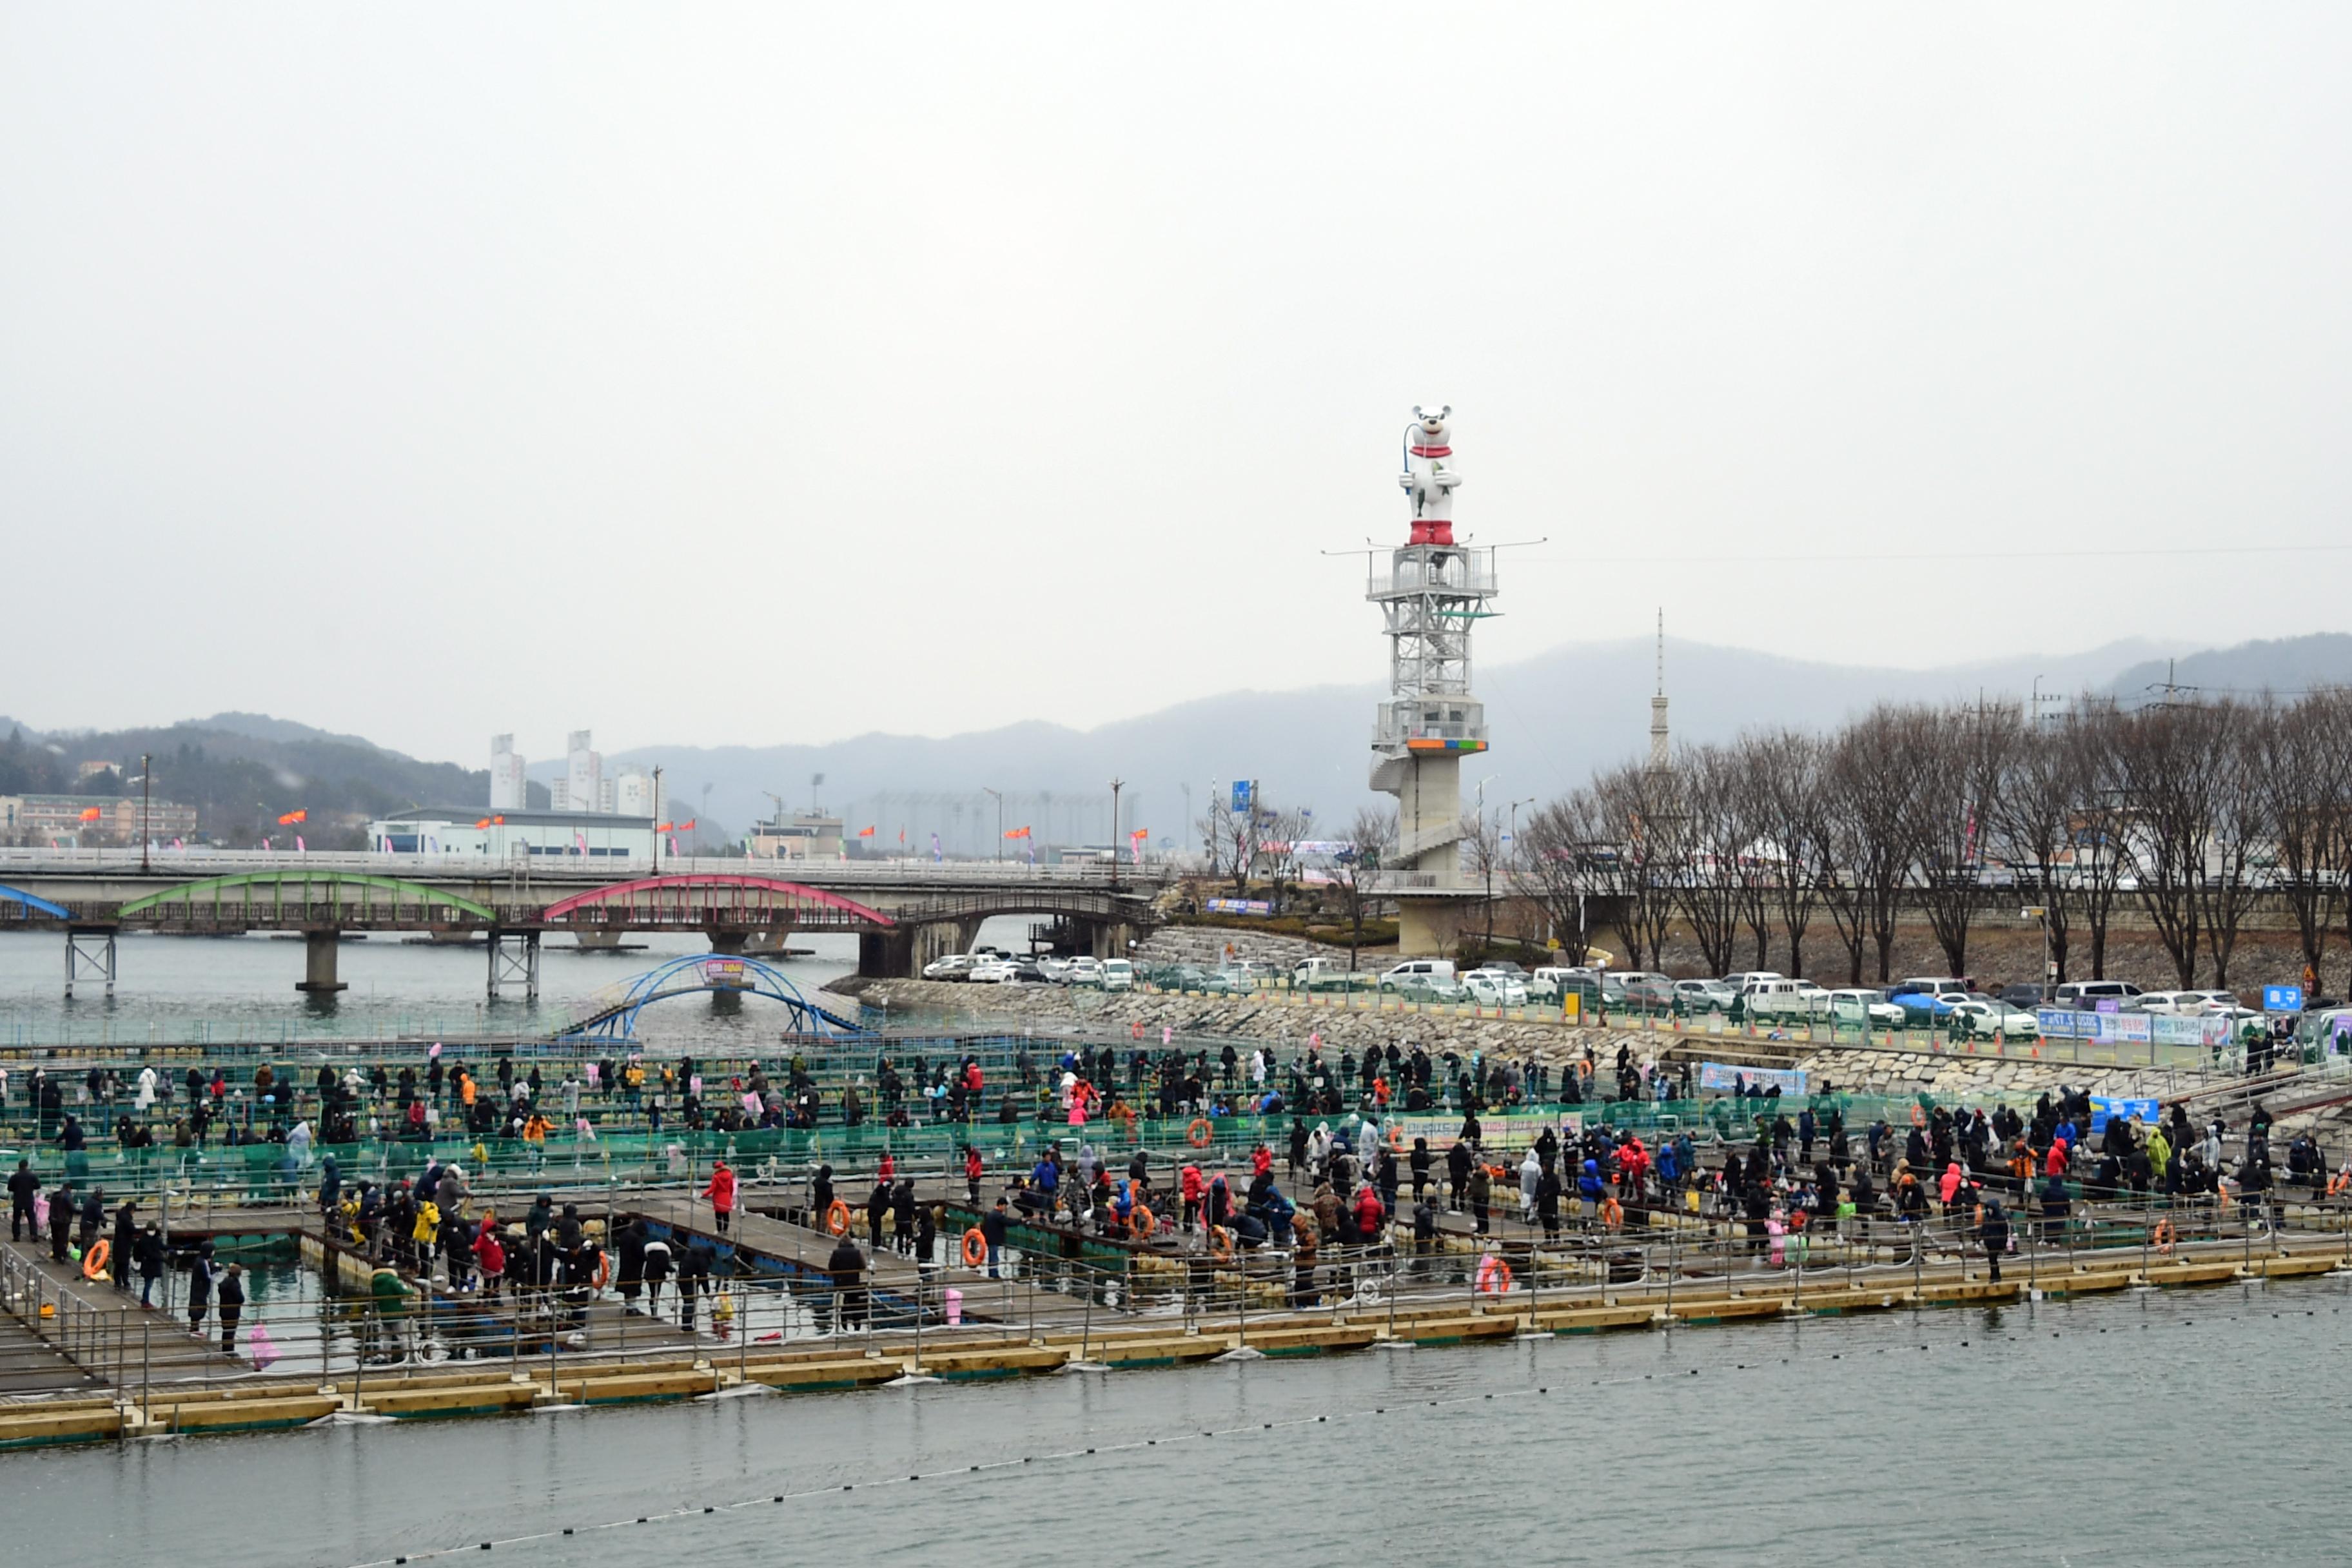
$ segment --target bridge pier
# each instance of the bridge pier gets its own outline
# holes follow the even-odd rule
[[[332,994],[349,987],[338,978],[338,966],[340,931],[335,927],[312,929],[305,933],[306,961],[306,978],[298,984],[298,991],[313,994]]]
[[[535,931],[503,931],[493,930],[488,935],[488,999],[494,1001],[499,999],[502,984],[521,984],[527,1001],[537,1001],[540,990],[541,932]]]
[[[889,930],[860,933],[858,974],[870,978],[916,978],[929,962],[943,955],[969,951],[979,931],[980,918],[942,919],[918,924],[902,924]]]
[[[77,983],[101,983],[104,995],[112,996],[117,974],[116,932],[110,928],[94,931],[68,929],[67,934],[65,997],[72,999]]]
[[[1136,938],[1136,927],[1122,921],[1084,921],[1080,927],[1088,952],[1098,960],[1129,957],[1129,947]]]
[[[735,956],[744,953],[751,933],[740,929],[709,929],[706,933],[712,952],[719,954]]]
[[[616,927],[583,926],[576,930],[575,943],[580,950],[601,952],[617,952],[622,946],[623,931]]]

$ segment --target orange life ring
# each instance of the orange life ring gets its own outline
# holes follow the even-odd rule
[[[1389,1129],[1388,1141],[1392,1150],[1402,1150],[1406,1144],[1401,1123],[1391,1122]]]
[[[1135,1022],[1127,1026],[1127,1037],[1131,1040],[1139,1040],[1143,1038],[1143,1019],[1138,1018]]]
[[[2151,1242],[2159,1255],[2169,1256],[2174,1252],[2176,1244],[2176,1231],[2169,1218],[2158,1220],[2151,1235]]]
[[[85,1252],[81,1264],[81,1272],[86,1279],[96,1280],[105,1273],[108,1261],[110,1256],[110,1243],[101,1237]]]
[[[1475,1286],[1479,1292],[1500,1297],[1511,1289],[1512,1272],[1507,1263],[1496,1254],[1488,1253],[1482,1258],[1476,1271]]]
[[[1207,1118],[1195,1118],[1187,1127],[1186,1139],[1189,1145],[1194,1148],[1207,1148],[1213,1140],[1214,1128]]]
[[[1157,1219],[1148,1208],[1140,1205],[1136,1205],[1129,1215],[1129,1225],[1133,1237],[1138,1240],[1149,1240],[1156,1232]]]
[[[1927,1122],[1927,1119],[1920,1107],[1916,1102],[1911,1108],[1911,1118],[1913,1126],[1916,1128],[1924,1128]]]
[[[594,1280],[595,1289],[601,1291],[609,1287],[614,1272],[613,1258],[611,1252],[602,1252],[600,1256],[600,1262]]]
[[[1623,1222],[1623,1212],[1622,1205],[1614,1196],[1605,1198],[1601,1207],[1600,1215],[1605,1228],[1612,1232],[1622,1229]]]
[[[961,1238],[961,1255],[965,1267],[977,1269],[985,1264],[988,1250],[985,1237],[978,1226],[967,1229]]]
[[[836,1237],[846,1235],[852,1224],[851,1212],[845,1201],[836,1198],[830,1205],[825,1214],[825,1226],[828,1232]]]
[[[2331,1178],[2326,1188],[2326,1196],[2333,1197],[2343,1195],[2348,1191],[2352,1191],[2352,1173],[2339,1172],[2336,1175]]]
[[[1230,1260],[1233,1255],[1233,1238],[1231,1231],[1221,1226],[1213,1226],[1209,1228],[1208,1240],[1209,1254],[1213,1261],[1223,1262]]]

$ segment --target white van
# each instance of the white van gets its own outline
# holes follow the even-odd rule
[[[1134,969],[1131,961],[1122,958],[1114,958],[1101,962],[1098,983],[1103,991],[1132,991],[1134,984]]]
[[[1732,988],[1735,993],[1743,992],[1756,983],[1784,980],[1784,976],[1776,972],[1761,971],[1734,973],[1724,977],[1724,983]]]
[[[1456,968],[1450,960],[1411,960],[1398,964],[1381,976],[1380,984],[1382,989],[1393,989],[1410,981],[1418,980],[1453,982]]]
[[[2140,995],[2140,988],[2127,982],[2099,979],[2062,984],[2055,989],[2050,1005],[2053,1007],[2081,1010],[2095,1010],[2098,1002],[2106,999],[2120,1000]]]
[[[1803,1016],[1812,1010],[1802,982],[1776,977],[1750,979],[1741,993],[1744,1008],[1750,1017],[1791,1017]]]

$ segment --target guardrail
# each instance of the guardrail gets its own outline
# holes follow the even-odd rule
[[[654,875],[751,874],[818,883],[849,882],[903,883],[1040,882],[1160,887],[1180,875],[1161,863],[1030,864],[981,860],[749,859],[738,857],[667,857],[647,858],[539,857],[526,862],[488,857],[336,852],[293,853],[238,849],[152,850],[144,857],[135,848],[70,849],[0,847],[0,869],[16,875],[144,874],[161,879],[196,879],[242,870],[274,869],[396,873],[404,878],[464,878],[488,881],[610,882]]]

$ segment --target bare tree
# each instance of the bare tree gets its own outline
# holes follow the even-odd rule
[[[1663,967],[1664,944],[1675,919],[1675,894],[1681,874],[1678,815],[1672,778],[1640,766],[1623,766],[1598,775],[1578,814],[1591,851],[1594,875],[1604,879],[1619,913],[1619,930],[1626,942],[1631,968]]]
[[[1542,912],[1552,938],[1559,942],[1569,963],[1581,964],[1591,942],[1592,914],[1602,899],[1618,896],[1624,869],[1623,846],[1596,792],[1588,788],[1539,807],[1526,820],[1511,872],[1512,886],[1521,899]]]
[[[2013,706],[1980,703],[1934,714],[1918,738],[1922,756],[1921,775],[1913,804],[1919,816],[1912,827],[1920,857],[1918,898],[1953,975],[1967,975],[1969,941],[1974,920],[1985,903],[1988,824],[1998,807],[1998,794],[2017,746],[2021,712]]]
[[[1349,971],[1355,972],[1367,914],[1377,903],[1379,883],[1385,861],[1396,841],[1397,819],[1395,811],[1365,806],[1358,811],[1351,827],[1349,847],[1339,856],[1334,884],[1339,889],[1349,923]]]
[[[1819,737],[1784,728],[1742,741],[1755,800],[1756,825],[1773,869],[1769,890],[1787,947],[1788,973],[1802,976],[1804,939],[1834,869],[1830,841],[1824,774],[1825,746]]]
[[[1990,814],[1995,851],[2017,872],[2021,891],[2029,890],[2043,908],[2050,956],[2062,981],[2066,976],[2072,935],[2073,895],[2064,868],[2072,863],[2082,808],[2088,795],[2083,767],[2084,749],[2072,742],[2065,731],[2037,722],[2027,723],[2006,758],[2005,775],[1994,793]]]
[[[1244,811],[1230,811],[1213,804],[1198,824],[1210,855],[1210,876],[1231,875],[1236,898],[1244,895],[1255,869],[1265,837],[1264,814],[1255,805]]]
[[[1277,910],[1284,907],[1289,889],[1299,879],[1300,860],[1297,846],[1312,829],[1311,813],[1300,809],[1267,810],[1259,813],[1258,868],[1263,869],[1272,881],[1271,896]]]
[[[1491,820],[1475,812],[1462,815],[1460,848],[1473,880],[1482,887],[1483,922],[1484,930],[1481,962],[1492,948],[1495,921],[1495,885],[1498,874],[1507,875],[1503,865],[1499,826]]]
[[[2275,884],[2294,920],[2307,973],[2315,987],[2328,939],[2346,905],[2347,826],[2352,826],[2352,691],[2338,689],[2312,692],[2258,731],[2250,752],[2252,786],[2263,795],[2276,849]]]
[[[1882,984],[1891,979],[1892,950],[1900,912],[1920,854],[1918,833],[1926,771],[1934,765],[1934,714],[1923,708],[1880,705],[1840,734],[1833,747],[1831,774],[1844,859],[1843,876],[1852,883],[1846,910],[1853,921],[1850,950],[1855,953],[1858,982],[1860,946],[1864,935],[1874,947],[1878,979]],[[1846,931],[1838,899],[1832,898],[1832,914]]]
[[[1704,744],[1685,749],[1676,761],[1675,774],[1678,786],[1675,821],[1685,875],[1677,879],[1677,901],[1710,973],[1727,974],[1733,966],[1733,952],[1746,904],[1739,863],[1752,844],[1739,766],[1731,749]]]
[[[2126,844],[2130,829],[2122,743],[2128,719],[2110,699],[2083,700],[2062,732],[2062,742],[2077,752],[2073,763],[2084,793],[2075,820],[2070,879],[2090,945],[2090,977],[2103,977],[2109,929],[2132,861]]]
[[[2194,984],[2206,910],[2201,885],[2210,870],[2227,764],[2221,750],[2236,720],[2231,705],[2168,704],[2149,706],[2123,716],[2116,754],[2121,772],[2118,846],[2131,865],[2137,899],[2172,962],[2179,986]]]

